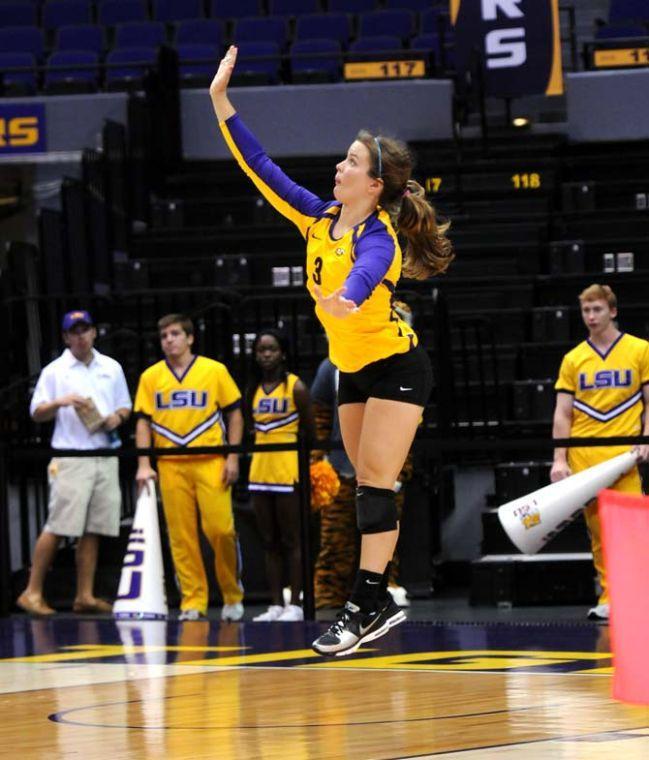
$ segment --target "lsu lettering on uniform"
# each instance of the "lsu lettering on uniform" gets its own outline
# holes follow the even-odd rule
[[[240,556],[232,510],[230,488],[223,485],[221,480],[225,460],[224,456],[165,456],[159,458],[157,464],[164,511],[168,527],[173,560],[180,584],[182,597],[181,609],[195,609],[205,613],[208,605],[208,586],[200,551],[196,507],[197,503],[200,512],[202,529],[214,550],[216,574],[225,605],[242,601],[243,590],[240,580]],[[168,362],[163,360],[146,369],[140,378],[135,403],[135,412],[148,418],[152,429],[154,447],[170,449],[181,447],[218,446],[226,443],[223,414],[240,406],[241,394],[225,366],[206,357],[196,356],[181,377],[177,376]]]
[[[365,220],[336,240],[331,234],[342,205],[335,201],[324,201],[290,179],[270,160],[257,140],[246,127],[237,113],[219,124],[225,140],[238,163],[271,205],[296,225],[307,243],[306,266],[308,291],[313,295],[315,285],[320,286],[325,296],[346,284],[345,297],[359,305],[359,310],[343,320],[331,316],[316,306],[316,313],[328,336],[331,361],[344,373],[354,373],[373,362],[410,351],[419,343],[415,331],[394,311],[392,297],[401,274],[402,253],[388,214],[379,207]]]
[[[606,353],[602,353],[588,339],[564,356],[555,390],[573,395],[573,414],[570,435],[574,437],[603,437],[640,435],[642,430],[643,386],[649,383],[649,342],[622,332]],[[629,446],[568,448],[568,463],[574,474],[602,462],[628,450]],[[586,521],[590,532],[594,563],[599,574],[602,593],[599,604],[608,603],[606,579],[602,553],[601,534],[596,500],[585,509]],[[639,470],[635,466],[611,487],[621,492],[638,494],[642,492]]]
[[[252,400],[252,415],[254,423],[256,444],[284,443],[296,443],[299,425],[299,415],[294,399],[294,387],[299,377],[289,372],[286,381],[282,381],[269,392],[265,391],[262,382],[258,387]],[[255,452],[252,457],[249,475],[249,490],[279,493],[292,493],[298,478],[298,458],[297,451],[280,451],[276,452]]]

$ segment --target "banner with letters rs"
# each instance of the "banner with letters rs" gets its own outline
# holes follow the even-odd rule
[[[43,103],[0,103],[0,156],[5,155],[47,152],[46,132],[45,107]]]
[[[561,95],[563,90],[558,0],[450,0],[450,17],[454,29],[455,63],[458,74],[473,70],[476,65],[482,66],[486,95],[513,98],[532,94]]]

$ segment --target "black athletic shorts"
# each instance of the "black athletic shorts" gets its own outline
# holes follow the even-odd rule
[[[431,393],[433,382],[432,368],[427,354],[422,347],[418,346],[405,353],[396,354],[369,364],[356,372],[351,373],[339,372],[338,406],[349,403],[364,403],[371,397],[375,398],[401,401],[425,407]]]

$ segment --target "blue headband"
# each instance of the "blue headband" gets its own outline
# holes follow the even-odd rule
[[[382,178],[382,152],[380,143],[378,138],[374,137],[377,149],[378,178]]]

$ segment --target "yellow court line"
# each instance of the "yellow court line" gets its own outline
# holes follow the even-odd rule
[[[184,661],[181,665],[203,665],[208,664],[218,666],[244,666],[256,663],[263,663],[278,662],[295,659],[320,658],[320,656],[311,649],[304,649],[275,653],[246,654],[234,657],[224,657],[209,659]]]
[[[252,647],[232,646],[176,646],[72,645],[59,652],[47,654],[3,659],[0,663],[62,663],[139,654],[144,655],[165,652],[243,652],[232,656],[198,658],[178,663],[167,663],[176,666],[208,666],[217,668],[257,666],[266,663],[278,663],[293,660],[320,660],[294,667],[314,669],[344,669],[422,672],[430,671],[484,673],[502,672],[512,674],[520,672],[548,675],[611,675],[614,668],[607,666],[576,670],[569,673],[553,671],[538,671],[540,667],[584,661],[600,661],[610,659],[610,653],[576,652],[529,650],[463,650],[419,652],[370,657],[339,658],[323,660],[311,649],[288,650],[283,652],[243,653]],[[378,650],[372,649],[360,649],[358,655],[366,655]]]
[[[151,654],[169,651],[239,651],[246,648],[237,646],[229,647],[183,647],[153,646],[149,645],[141,646],[107,645],[88,646],[84,645],[73,645],[63,648],[67,651],[54,653],[11,658],[0,659],[0,663],[42,663],[86,660],[98,658],[108,658],[118,656],[138,654]]]
[[[562,663],[566,664],[583,660],[597,661],[604,659],[610,659],[610,655],[604,653],[580,652],[557,652],[506,650],[460,650],[444,652],[425,652],[400,654],[369,658],[363,660],[325,661],[315,666],[325,668],[344,668],[359,667],[369,669],[399,669],[404,664],[418,662],[417,670],[473,671],[480,670],[488,671],[515,668],[529,668]],[[449,660],[457,660],[457,662],[446,662]]]

